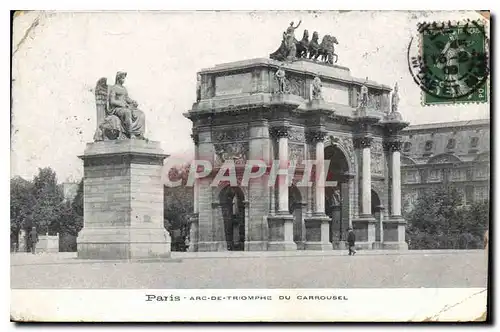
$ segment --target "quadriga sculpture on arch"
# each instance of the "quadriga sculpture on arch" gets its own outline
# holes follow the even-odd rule
[[[137,108],[139,103],[129,97],[127,89],[123,86],[127,73],[125,72],[117,72],[114,86],[108,86],[106,77],[100,78],[97,82],[95,90],[97,115],[97,129],[93,139],[96,141],[126,139],[145,139],[144,135],[145,127],[145,117],[143,112]]]
[[[304,31],[302,40],[299,41],[295,39],[294,34],[295,29],[297,29],[300,23],[295,27],[292,22],[285,32],[283,34],[281,45],[276,51],[270,54],[270,58],[279,61],[294,61],[301,58],[308,58],[317,61],[320,57],[320,61],[332,65],[338,61],[338,56],[335,52],[335,44],[338,44],[336,37],[331,35],[325,35],[319,44],[319,35],[317,31],[314,31],[311,39],[309,42],[309,33],[307,29]]]

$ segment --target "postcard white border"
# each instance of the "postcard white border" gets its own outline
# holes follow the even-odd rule
[[[485,288],[418,288],[416,289],[220,289],[181,290],[177,289],[121,290],[41,290],[27,290],[15,289],[11,291],[11,317],[15,320],[31,321],[130,322],[324,322],[398,322],[411,321],[415,322],[430,321],[472,321],[482,318],[486,310],[487,292]],[[154,295],[162,301],[155,299],[149,295]]]

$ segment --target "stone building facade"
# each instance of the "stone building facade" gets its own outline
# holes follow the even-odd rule
[[[195,159],[209,161],[213,166],[212,173],[196,182],[194,190],[194,216],[190,233],[190,251],[250,250],[328,250],[344,248],[348,226],[353,228],[357,235],[357,244],[364,248],[407,248],[405,240],[405,222],[401,215],[400,151],[402,144],[400,130],[407,126],[399,113],[390,111],[390,87],[369,80],[352,77],[348,68],[317,63],[303,59],[284,64],[270,59],[254,59],[219,65],[199,72],[197,99],[192,108],[185,116],[192,121],[195,147]],[[268,185],[269,172],[245,185],[211,185],[223,162],[232,161],[239,181],[249,160],[261,160],[270,165],[277,160],[284,169],[290,160],[298,163],[291,185],[281,181]],[[324,160],[330,160],[329,170],[316,169],[327,174],[326,179],[314,181],[313,187],[300,186],[300,182],[306,170],[302,160],[312,160],[322,165]],[[280,82],[276,74],[281,66],[286,78]],[[320,98],[312,84],[321,80]],[[328,186],[324,180],[331,181],[335,185]],[[339,199],[334,199],[334,193],[340,193]]]
[[[406,212],[412,209],[418,197],[428,189],[439,186],[451,185],[457,188],[462,194],[464,206],[472,202],[488,200],[490,189],[490,120],[472,120],[470,121],[462,121],[409,126],[402,131],[403,138],[402,155],[401,159],[402,167],[403,208]]]

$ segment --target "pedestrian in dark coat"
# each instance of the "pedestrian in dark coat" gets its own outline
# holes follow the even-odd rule
[[[30,242],[30,245],[32,254],[35,254],[36,252],[36,246],[39,240],[38,235],[36,228],[37,227],[32,227],[32,229],[29,234],[28,238]]]
[[[351,226],[350,228],[349,226],[347,240],[349,248],[349,255],[353,255],[356,253],[355,246],[355,234]]]

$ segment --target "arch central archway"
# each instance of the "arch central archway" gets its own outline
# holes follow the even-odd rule
[[[345,236],[349,223],[349,163],[343,151],[335,145],[330,145],[325,148],[324,152],[325,160],[329,160],[330,162],[327,172],[326,179],[328,181],[336,182],[336,186],[325,186],[325,213],[331,218],[330,223],[330,241],[333,242],[345,240]]]
[[[244,250],[245,234],[245,205],[244,203],[245,199],[243,191],[240,187],[232,187],[228,185],[221,190],[219,196],[219,200],[221,205],[224,227],[225,240],[227,245],[227,249],[231,251],[240,251]]]

